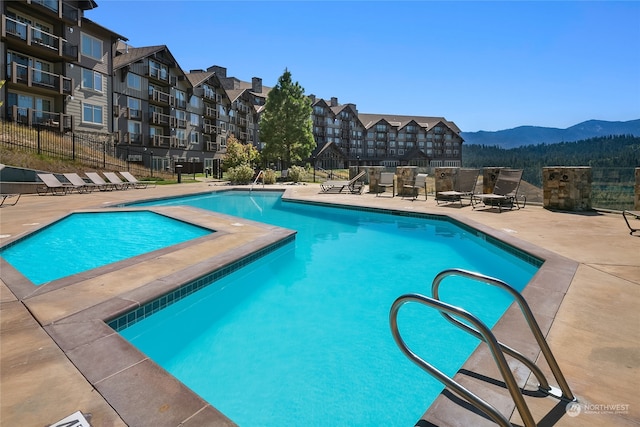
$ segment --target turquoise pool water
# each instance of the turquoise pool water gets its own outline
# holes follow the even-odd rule
[[[156,202],[163,205],[186,204],[298,230],[295,241],[120,332],[125,338],[240,426],[413,426],[443,387],[402,355],[392,339],[389,326],[389,310],[394,300],[403,293],[417,292],[429,295],[432,278],[443,269],[458,267],[497,277],[522,290],[538,268],[496,247],[449,222],[284,202],[278,194],[262,192],[228,192]],[[452,326],[433,311],[410,303],[400,311],[399,325],[405,339],[417,352],[450,375],[457,371],[479,342]],[[492,326],[512,301],[505,292],[453,277],[440,289],[443,300],[466,307]]]
[[[36,285],[41,285],[48,282],[109,264],[209,234],[213,231],[179,221],[148,211],[125,211],[119,212],[75,213],[1,250],[0,255],[10,264]]]

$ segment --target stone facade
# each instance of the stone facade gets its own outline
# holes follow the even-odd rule
[[[403,186],[406,185],[411,185],[414,183],[417,173],[417,167],[413,166],[400,166],[396,168],[396,190],[398,195],[405,196]],[[406,195],[411,195],[413,191],[411,188]]]
[[[447,167],[439,167],[434,169],[435,179],[435,190],[436,194],[443,191],[450,191],[455,190],[456,186],[456,181],[458,176],[459,168]]]
[[[483,194],[489,194],[493,193],[494,187],[500,171],[503,167],[484,167],[483,170]]]
[[[592,172],[590,167],[543,167],[543,206],[548,209],[554,209],[570,211],[586,211],[592,209],[591,196]]]
[[[381,173],[385,170],[384,166],[369,166],[368,169],[369,192],[376,193],[380,192],[378,185],[381,177]]]

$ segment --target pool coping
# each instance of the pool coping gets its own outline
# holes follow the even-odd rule
[[[105,323],[121,314],[132,310],[160,295],[169,288],[166,281],[157,281],[53,322],[45,323],[43,327],[92,385],[118,413],[125,422],[132,425],[152,424],[159,425],[235,425],[230,420],[133,347]],[[433,215],[452,219],[479,232],[545,260],[543,264],[523,292],[529,303],[545,335],[548,331],[564,295],[578,266],[576,262],[471,220],[449,213],[445,215]],[[517,346],[524,354],[535,359],[539,352],[531,339],[522,340],[524,323],[516,330],[511,326],[518,309],[512,305],[492,330],[504,341],[502,332],[516,338],[525,348]],[[450,405],[455,405],[456,419],[460,413],[460,404],[443,392],[422,418],[426,423],[437,422],[452,425]],[[473,371],[482,366],[482,372],[491,372],[491,357],[481,345],[465,363],[456,377],[468,378],[463,371]],[[495,391],[489,391],[490,401],[504,414],[513,414],[513,403],[508,396],[495,396]],[[195,266],[173,278],[182,281],[180,287],[203,272],[203,266]],[[246,256],[254,251],[230,251],[223,262]],[[468,411],[471,418],[458,425],[476,425],[483,420],[472,411]],[[526,383],[529,373],[516,369],[515,374],[520,386]],[[317,202],[321,205],[354,208],[351,204]],[[389,209],[368,207],[367,210],[385,212]],[[287,190],[283,195],[283,200],[300,201],[294,198],[289,199]],[[5,281],[13,292],[13,281]],[[32,294],[23,298],[26,306]],[[111,357],[116,349],[121,357]],[[402,208],[391,211],[405,212]],[[265,242],[257,245],[264,249]]]

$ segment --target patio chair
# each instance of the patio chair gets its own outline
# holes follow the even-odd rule
[[[365,171],[361,171],[351,179],[347,181],[326,181],[321,184],[321,193],[330,193],[334,194],[341,193],[346,190],[353,193],[352,189],[356,188],[356,182],[367,173]]]
[[[637,220],[640,220],[640,211],[632,211],[624,210],[623,213],[623,218],[626,224],[630,231],[629,235],[633,235],[634,232],[640,231],[640,228],[634,228],[629,221],[630,220],[626,217],[628,216],[633,217]]]
[[[156,185],[156,181],[141,181],[139,180],[129,172],[127,171],[119,171],[120,175],[135,188],[138,189],[143,189],[150,185],[153,187],[157,186]]]
[[[94,172],[86,172],[85,174],[97,188],[101,191],[110,191],[117,188],[114,184],[106,182],[98,173]]]
[[[392,187],[392,198],[395,197],[395,174],[391,172],[382,172],[379,181],[377,185],[379,190],[376,193],[376,197],[378,197],[380,193],[380,188],[383,188],[385,193],[388,187]]]
[[[469,204],[471,204],[471,199],[474,194],[477,181],[480,171],[479,169],[463,168],[459,169],[457,179],[454,184],[455,190],[436,192],[435,198],[438,205],[442,202],[446,203],[455,202],[459,202],[461,207],[463,206],[462,198],[469,198]]]
[[[18,202],[20,198],[21,194],[22,193],[2,193],[4,194],[0,194],[0,207],[7,206],[15,206]],[[15,200],[11,203],[5,203],[7,199],[12,199],[15,198]]]
[[[403,185],[403,193],[402,197],[404,197],[407,193],[411,194],[412,200],[416,200],[418,198],[420,190],[424,190],[425,200],[427,200],[427,195],[426,180],[429,174],[417,174],[417,175],[413,183]]]
[[[518,193],[523,171],[522,169],[501,169],[495,183],[493,193],[487,194],[480,194],[472,195],[471,202],[474,209],[480,201],[483,205],[493,207],[498,206],[500,213],[503,206],[508,206],[511,210],[515,204],[519,210],[520,206],[518,200]],[[523,209],[526,205],[526,196],[521,196],[524,200]]]
[[[126,190],[131,186],[133,185],[128,182],[123,181],[117,175],[116,173],[112,172],[103,172],[103,174],[108,182],[114,185],[114,187],[118,190]]]
[[[61,182],[54,174],[46,173],[38,173],[37,176],[42,182],[45,185],[36,187],[37,194],[42,195],[50,194],[54,195],[65,195],[74,189],[73,185],[66,183]]]
[[[63,173],[64,177],[69,181],[75,190],[79,193],[87,193],[92,191],[97,188],[95,184],[86,182],[85,180],[76,173]]]

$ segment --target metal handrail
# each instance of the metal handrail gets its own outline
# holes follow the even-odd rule
[[[491,405],[442,372],[410,350],[400,335],[397,324],[397,315],[401,306],[409,302],[417,302],[436,309],[441,313],[451,314],[465,319],[475,326],[490,349],[494,359],[520,414],[525,427],[535,427],[535,422],[527,406],[511,371],[502,352],[498,350],[499,346],[495,337],[488,327],[475,316],[463,309],[432,298],[417,294],[406,294],[396,299],[391,307],[390,316],[390,324],[393,337],[396,343],[407,357],[446,386],[465,399],[478,409],[483,412],[501,426],[506,427],[512,426],[508,420]]]
[[[558,365],[550,349],[530,308],[525,300],[519,292],[506,283],[498,279],[477,273],[459,269],[449,269],[443,271],[436,276],[432,284],[432,294],[435,299],[440,300],[439,295],[439,286],[444,278],[452,276],[459,276],[479,281],[505,290],[513,296],[519,305],[524,317],[546,360],[561,390],[562,395],[556,395],[556,391],[549,385],[544,376],[538,367],[524,356],[516,351],[498,342],[498,345],[508,354],[524,363],[532,372],[540,382],[539,388],[551,395],[571,401],[576,400]],[[484,340],[478,331],[445,313],[440,312],[446,320],[477,337]]]
[[[253,186],[257,183],[258,179],[262,176],[262,184],[264,189],[264,171],[262,170],[260,170],[257,175],[252,184],[250,188],[250,193],[253,189]]]

